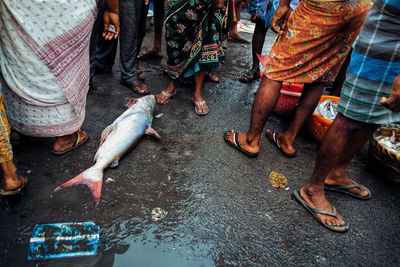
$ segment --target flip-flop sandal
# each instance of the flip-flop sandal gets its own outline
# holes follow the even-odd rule
[[[245,83],[250,83],[251,81],[258,80],[260,77],[260,72],[251,71],[251,70],[241,76],[239,79],[240,82]]]
[[[208,80],[214,83],[219,83],[220,81],[220,79],[215,75],[211,73],[208,73],[206,77],[207,77]]]
[[[136,93],[140,95],[147,95],[151,92],[148,89],[142,92],[136,89],[137,87],[141,88],[141,87],[144,83],[141,81],[137,80],[129,81],[121,80],[121,83],[128,87]]]
[[[352,180],[349,180],[353,183],[352,184],[344,185],[334,185],[324,184],[324,186],[325,190],[337,192],[345,194],[353,197],[359,199],[363,200],[367,200],[371,199],[371,192],[369,189],[362,185]],[[350,191],[348,190],[352,188],[358,188],[362,190],[363,191],[367,191],[369,195],[365,196],[361,196],[357,194]]]
[[[288,157],[295,157],[297,154],[297,152],[291,153],[284,152],[281,148],[279,142],[277,134],[277,132],[272,130],[267,130],[265,134],[266,138],[276,146],[282,154]],[[269,135],[268,132],[271,132],[272,134],[272,136]]]
[[[89,138],[89,136],[90,135],[86,134],[86,138],[80,142],[79,143],[80,137],[80,131],[78,131],[74,133],[76,133],[76,137],[77,137],[75,142],[74,145],[67,149],[62,151],[57,151],[53,149],[52,152],[53,154],[58,155],[63,155],[72,150],[81,146],[87,142]]]
[[[162,89],[161,94],[166,97],[167,97],[167,100],[163,102],[158,101],[156,97],[156,102],[161,105],[164,105],[168,103],[172,97],[176,94],[176,90],[172,93],[171,94],[167,93],[163,90]]]
[[[252,153],[247,151],[241,147],[238,140],[238,136],[237,132],[236,132],[232,130],[230,131],[226,131],[224,134],[224,138],[225,142],[232,146],[233,147],[247,156],[251,158],[257,157],[260,154],[258,153]],[[229,133],[233,133],[233,143],[228,139],[227,134]]]
[[[345,222],[345,225],[341,226],[335,226],[323,223],[317,216],[316,214],[320,214],[330,216],[336,218],[337,218],[337,213],[336,209],[333,205],[332,208],[332,212],[327,211],[314,208],[310,207],[308,203],[302,198],[299,192],[295,190],[293,193],[293,197],[308,211],[309,211],[316,220],[322,225],[328,229],[332,231],[339,232],[345,232],[349,229],[349,225]]]
[[[21,182],[23,183],[18,188],[11,190],[0,189],[0,195],[3,196],[7,196],[16,195],[20,193],[21,193],[22,190],[27,186],[28,180],[29,179],[24,178],[25,180],[25,182]]]
[[[193,98],[192,100],[193,104],[195,105],[194,110],[197,115],[204,116],[208,114],[209,113],[209,109],[207,107],[207,110],[203,112],[198,111],[197,108],[200,107],[204,106],[206,103],[206,101],[205,100],[201,101],[195,101]]]

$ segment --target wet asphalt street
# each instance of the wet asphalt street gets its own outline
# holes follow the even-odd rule
[[[115,66],[113,74],[101,74],[96,76],[93,89],[89,92],[86,119],[83,128],[91,134],[88,144],[71,153],[61,157],[50,154],[51,139],[25,139],[15,149],[15,161],[21,172],[30,178],[29,186],[21,197],[0,198],[0,225],[1,229],[0,250],[0,266],[243,266],[399,266],[400,240],[400,200],[399,187],[385,182],[379,174],[373,174],[367,167],[367,145],[360,151],[351,163],[348,175],[372,190],[373,198],[368,201],[361,201],[340,194],[328,193],[329,198],[350,225],[350,230],[344,234],[333,233],[320,226],[298,203],[291,199],[291,193],[310,178],[318,148],[306,128],[297,141],[298,157],[291,159],[284,157],[264,137],[261,142],[262,150],[258,158],[251,160],[224,143],[222,134],[225,130],[236,129],[244,132],[249,124],[251,104],[259,82],[246,85],[238,82],[238,76],[250,67],[250,45],[228,43],[226,63],[214,73],[221,78],[221,84],[206,83],[204,91],[211,113],[204,118],[194,114],[190,87],[179,85],[177,94],[166,106],[157,106],[154,114],[164,113],[162,117],[153,119],[153,127],[163,136],[160,141],[146,137],[128,154],[122,159],[120,168],[105,171],[101,203],[95,208],[88,189],[83,185],[52,193],[54,188],[91,166],[101,131],[125,110],[129,97],[138,97],[119,83],[119,69]],[[80,222],[93,221],[101,226],[100,245],[97,256],[39,261],[26,261],[30,236],[35,225],[39,223]],[[159,93],[168,82],[163,72],[164,61],[151,61],[143,65],[151,93]],[[268,175],[273,170],[288,176],[289,190],[275,189],[269,184]],[[287,127],[289,120],[273,115],[265,127],[281,130]],[[160,207],[169,212],[165,218],[156,222],[151,220],[150,213],[154,207]],[[265,54],[274,37],[272,33],[268,33]],[[149,48],[152,35],[146,37],[145,48]],[[248,39],[250,34],[243,33]]]

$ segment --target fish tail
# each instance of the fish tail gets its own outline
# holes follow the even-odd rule
[[[99,202],[101,197],[102,184],[103,180],[103,171],[96,167],[94,166],[92,167],[77,175],[77,176],[70,180],[60,185],[56,188],[54,189],[54,193],[55,192],[66,187],[82,184],[86,185],[91,191],[92,196],[96,203],[96,206]]]

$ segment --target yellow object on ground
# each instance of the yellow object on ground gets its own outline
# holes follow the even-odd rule
[[[283,174],[273,171],[269,174],[269,180],[271,184],[274,188],[286,188],[288,184],[288,180],[287,179]]]

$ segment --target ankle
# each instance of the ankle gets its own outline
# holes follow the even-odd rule
[[[293,146],[294,145],[294,141],[296,137],[296,136],[290,133],[286,132],[282,133],[281,133],[279,137],[282,141],[284,141],[285,144],[289,146]]]
[[[324,195],[324,187],[323,183],[321,184],[311,184],[309,183],[302,188],[302,192],[308,196],[310,198],[318,196]]]
[[[5,180],[10,179],[14,179],[19,176],[17,176],[17,169],[12,160],[1,163],[1,164],[3,171],[3,175]]]
[[[202,101],[203,99],[202,94],[200,94],[194,93],[193,95],[193,99],[196,101]]]
[[[246,142],[249,146],[253,146],[254,147],[259,146],[259,142],[260,140],[261,134],[254,134],[246,133]]]

